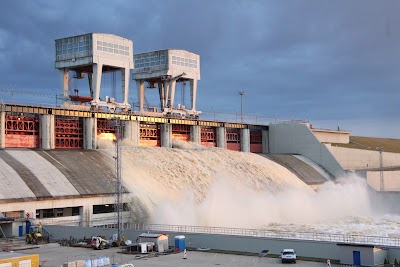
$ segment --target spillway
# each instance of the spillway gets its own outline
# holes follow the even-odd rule
[[[175,140],[173,149],[123,146],[122,160],[124,185],[132,192],[132,208],[136,214],[135,219],[153,223],[185,225],[195,225],[268,229],[282,231],[347,233],[352,234],[366,233],[371,235],[396,236],[398,217],[379,213],[372,207],[369,189],[364,180],[353,175],[339,179],[337,184],[329,181],[322,185],[317,192],[313,190],[289,170],[261,155],[232,151],[216,148],[208,148]],[[114,152],[110,143],[110,148],[104,148],[100,150],[111,158]],[[385,220],[391,223],[389,227],[383,228],[379,225]]]

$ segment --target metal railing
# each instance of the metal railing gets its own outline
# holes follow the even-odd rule
[[[342,243],[361,244],[384,246],[391,246],[400,247],[400,238],[385,237],[377,236],[364,236],[358,235],[338,234],[322,233],[300,232],[276,231],[261,229],[232,228],[222,227],[191,226],[181,225],[172,225],[150,224],[145,226],[144,230],[160,232],[196,233],[207,234],[229,235],[236,236],[256,237],[282,239],[316,241]]]
[[[193,226],[187,225],[176,225],[154,224],[146,224],[124,223],[123,226],[123,231],[129,230],[162,232],[186,233],[199,234],[224,235],[248,237],[268,238],[279,239],[301,240],[312,241],[327,242],[342,243],[370,245],[385,246],[400,247],[400,238],[377,236],[368,236],[344,234],[321,233],[315,232],[296,232],[272,230],[260,229],[236,228],[224,227]],[[82,221],[78,219],[74,220],[46,220],[43,225],[76,226],[93,226],[101,228],[114,228],[107,225],[101,225],[101,220]],[[37,224],[40,220],[36,220]]]
[[[308,120],[298,119],[293,119],[279,118],[275,116],[268,116],[252,114],[246,114],[230,113],[211,111],[202,111],[201,115],[195,120],[200,120],[220,122],[239,123],[258,125],[267,125],[281,123],[308,123]],[[66,109],[62,106],[62,98],[57,98],[61,101],[55,103],[51,103],[47,102],[42,99],[34,102],[25,100],[17,99],[5,99],[0,97],[0,105],[17,105],[34,107],[57,108]],[[128,114],[135,115],[140,115],[139,111],[132,111]],[[152,117],[162,117],[161,112],[160,114],[146,115]],[[84,105],[86,106],[82,106],[82,110],[89,110],[90,106]],[[108,112],[105,110],[101,110],[101,109],[97,112]],[[78,110],[76,107],[74,110]]]
[[[299,119],[289,119],[279,118],[276,116],[268,116],[252,114],[248,114],[228,113],[212,111],[202,111],[201,116],[200,114],[200,119],[204,120],[221,122],[242,123],[260,125],[267,125],[281,123],[286,123],[290,122],[297,123],[307,123],[307,120]]]

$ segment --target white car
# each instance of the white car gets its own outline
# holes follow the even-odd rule
[[[282,263],[291,262],[296,263],[296,254],[294,250],[292,249],[283,249],[281,253],[281,257]]]

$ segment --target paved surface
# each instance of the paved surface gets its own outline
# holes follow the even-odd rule
[[[121,254],[119,248],[113,248],[102,250],[95,250],[88,248],[83,248],[63,247],[55,243],[40,245],[39,248],[20,251],[17,253],[24,254],[39,254],[41,263],[43,267],[58,267],[65,262],[77,260],[81,260],[105,256],[110,258],[111,263],[131,263],[136,267],[165,266],[163,267],[198,266],[221,266],[244,267],[251,266],[255,267],[268,266],[282,266],[280,259],[267,257],[261,258],[254,256],[244,256],[191,251],[187,252],[188,259],[183,259],[183,253],[166,255],[161,255],[158,257],[138,259],[134,259],[134,255],[125,254]],[[286,264],[283,266],[312,267],[327,267],[326,263],[321,263],[305,261],[297,261],[297,264]]]

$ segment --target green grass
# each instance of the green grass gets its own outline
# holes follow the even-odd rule
[[[374,150],[375,152],[377,147],[382,147],[384,152],[387,152],[400,153],[400,139],[386,138],[367,137],[357,136],[350,136],[350,143],[346,144],[332,143],[332,146],[344,147],[349,148],[369,150]]]

